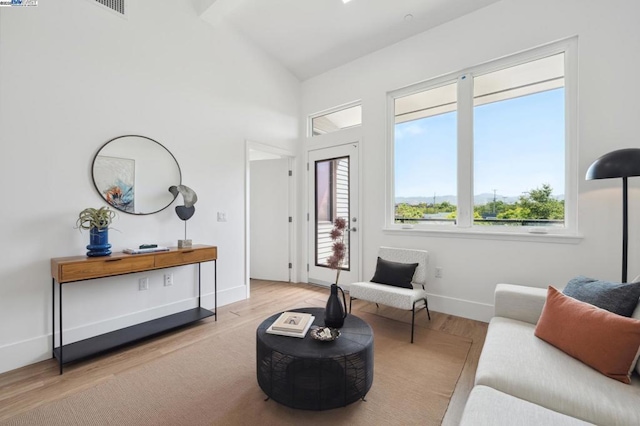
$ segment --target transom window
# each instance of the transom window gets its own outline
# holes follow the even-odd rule
[[[337,108],[330,112],[317,115],[310,117],[311,136],[317,136],[337,131],[359,126],[362,124],[362,106],[359,104],[355,105]]]
[[[575,168],[575,127],[573,110],[575,98],[574,39],[488,63],[393,92],[389,95],[392,124],[391,140],[393,159],[389,223],[392,228],[472,228],[478,231],[553,233],[575,232],[576,183],[572,173]]]

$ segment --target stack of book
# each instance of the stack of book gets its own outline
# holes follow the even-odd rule
[[[283,312],[266,331],[267,333],[293,337],[304,338],[315,318],[313,315],[307,313],[295,312]]]
[[[124,253],[131,254],[139,254],[157,252],[165,251],[169,251],[169,247],[160,246],[156,246],[154,247],[132,248],[127,248],[123,250]]]

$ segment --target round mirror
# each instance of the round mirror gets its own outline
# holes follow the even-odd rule
[[[175,196],[167,189],[171,186],[181,184],[181,172],[175,157],[163,145],[152,139],[143,136],[133,135],[128,135],[115,138],[104,144],[98,151],[93,161],[92,170],[93,181],[97,190],[107,203],[116,209],[127,213],[144,215],[158,212],[166,208],[175,200]]]

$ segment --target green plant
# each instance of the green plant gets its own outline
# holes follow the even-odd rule
[[[117,216],[115,212],[109,209],[109,207],[104,206],[98,209],[92,208],[87,208],[80,212],[75,226],[80,230],[84,229],[88,230],[92,228],[103,229],[108,228],[114,218]]]

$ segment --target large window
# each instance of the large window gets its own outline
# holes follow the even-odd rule
[[[575,41],[571,40],[485,64],[391,93],[390,102],[393,112],[392,151],[393,155],[392,214],[392,227],[439,229],[473,228],[478,231],[521,232],[545,233],[575,231],[575,180],[572,176],[575,151],[573,115],[574,83],[573,48]]]
[[[457,140],[456,83],[441,86],[396,99],[395,104],[395,180],[396,184],[395,199],[395,219],[397,223],[429,222],[434,223],[451,223],[455,221],[456,204],[455,197],[457,185],[456,165],[457,159]]]

